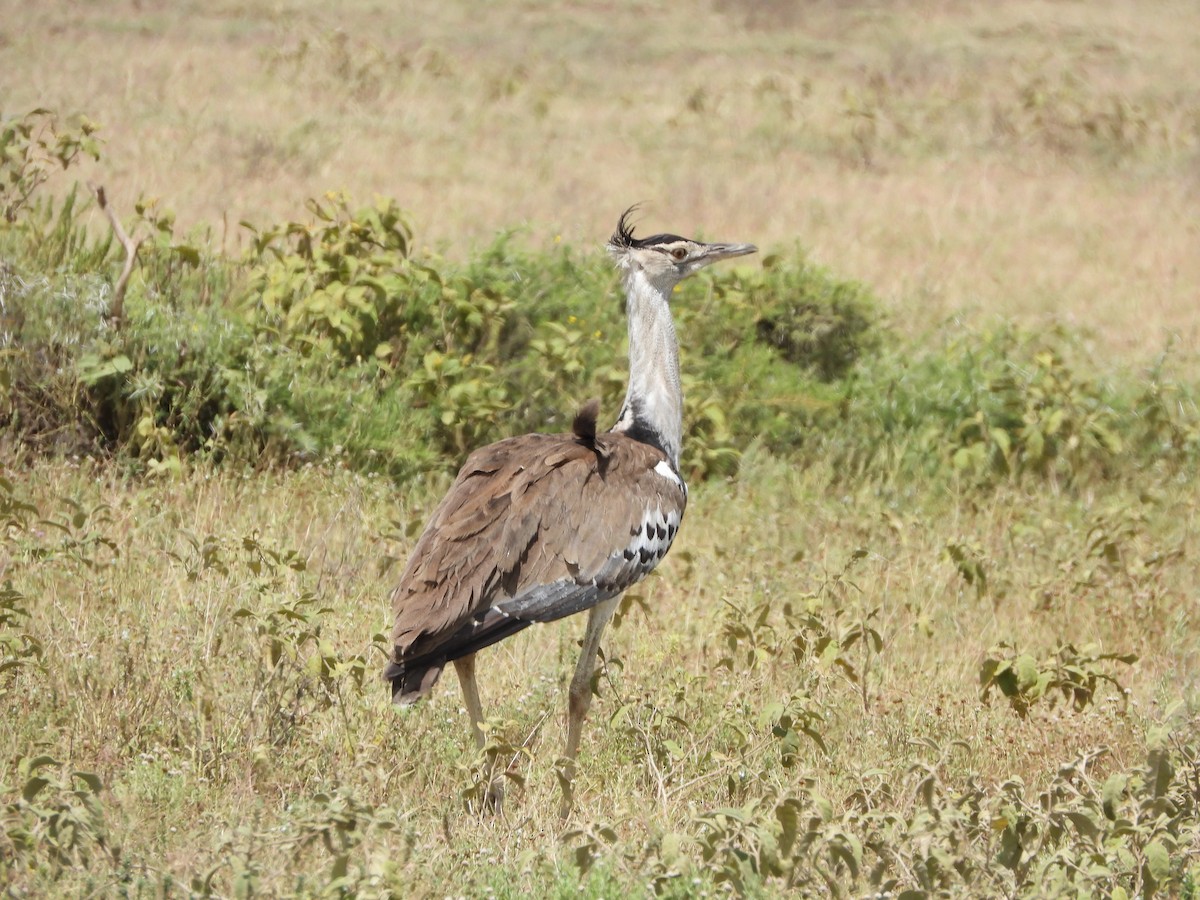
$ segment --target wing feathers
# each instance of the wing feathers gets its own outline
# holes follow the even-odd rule
[[[416,671],[422,667],[431,670],[501,639],[535,621],[548,621],[578,612],[617,594],[649,572],[669,548],[687,502],[684,484],[660,450],[617,433],[593,434],[582,434],[521,436],[479,449],[467,460],[456,481],[431,518],[393,595],[394,629],[393,683],[422,694],[427,689]]]
[[[548,585],[538,586],[529,590],[513,600],[498,604],[495,608],[510,616],[528,621],[549,622],[592,607],[603,600],[615,595],[615,592],[603,590],[593,585],[581,585],[573,579],[564,579]]]

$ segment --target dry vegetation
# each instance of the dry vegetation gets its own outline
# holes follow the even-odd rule
[[[40,470],[21,478],[46,520],[15,536],[9,565],[33,614],[23,630],[38,637],[47,672],[24,671],[5,686],[4,703],[25,710],[3,740],[14,791],[36,755],[53,757],[41,795],[9,809],[9,837],[19,849],[22,825],[63,854],[57,884],[110,893],[529,895],[661,890],[675,896],[712,893],[715,878],[742,891],[774,893],[787,881],[818,894],[858,884],[825,844],[844,832],[869,845],[861,867],[888,860],[897,883],[932,894],[1051,894],[1055,875],[1003,867],[1004,815],[1029,822],[1028,852],[1045,839],[1040,813],[1089,815],[1104,829],[1099,799],[1115,778],[1132,775],[1135,786],[1117,799],[1135,876],[1157,825],[1136,785],[1150,748],[1193,748],[1198,656],[1191,595],[1197,576],[1195,497],[1147,498],[1117,488],[1095,506],[1058,494],[1003,487],[990,496],[839,484],[827,466],[797,473],[784,464],[754,457],[734,484],[703,484],[694,495],[687,537],[609,639],[572,819],[562,824],[556,816],[563,682],[574,658],[577,620],[528,632],[490,652],[482,672],[497,738],[492,751],[519,782],[500,817],[477,812],[488,760],[474,758],[457,688],[448,682],[423,706],[397,714],[377,680],[390,560],[403,555],[438,490],[402,494],[380,481],[320,470],[243,479],[194,475],[166,483],[132,483],[90,466]],[[1081,672],[1115,677],[1073,709],[1054,684],[1023,717],[1000,696],[980,700],[979,666],[1007,640],[1045,671],[1058,643],[1073,642]],[[754,856],[785,799],[813,820],[815,848],[781,857],[785,881],[757,882],[778,871]],[[71,798],[71,769],[100,777],[102,814]],[[1170,844],[1177,885],[1200,846],[1194,825]],[[1172,756],[1181,783],[1195,785],[1197,758]],[[983,810],[976,832],[952,818],[974,803]],[[721,833],[713,818],[741,811],[749,824]],[[1135,665],[1086,659],[1102,651],[1140,656]],[[54,815],[80,820],[75,833],[47,823]],[[965,546],[976,568],[960,565],[948,548]],[[32,885],[17,868],[8,873],[18,894]],[[714,854],[702,862],[700,846],[715,832]],[[1029,806],[1005,805],[1006,791]],[[897,821],[870,821],[872,809]]]
[[[891,385],[919,410],[923,385],[952,392],[995,321],[1066,331],[977,353],[1014,371],[979,388],[1021,401],[1060,455],[1040,462],[1024,426],[912,428],[882,449],[803,437],[795,457],[766,440],[748,450],[735,477],[697,483],[678,545],[608,636],[571,819],[556,818],[564,686],[582,621],[530,630],[487,653],[480,670],[495,740],[477,758],[452,678],[423,706],[397,713],[378,679],[389,583],[446,481],[436,474],[401,485],[326,462],[278,473],[188,459],[149,412],[142,464],[47,458],[0,439],[0,888],[14,895],[584,896],[897,892],[902,897],[1200,894],[1200,568],[1194,375],[1200,370],[1200,96],[1194,76],[1200,8],[1190,3],[719,3],[693,10],[659,4],[295,4],[5,3],[0,18],[0,101],[6,116],[40,105],[102,122],[103,159],[89,168],[119,209],[154,194],[189,228],[232,252],[248,237],[236,224],[302,217],[304,199],[334,188],[398,198],[420,237],[454,260],[469,260],[500,230],[517,228],[528,247],[595,246],[624,204],[645,199],[647,223],[805,253],[877,293],[901,342],[859,385]],[[498,762],[514,780],[503,815],[478,814],[479,791]],[[684,312],[684,366],[717,356]],[[148,261],[132,281],[135,306],[171,280]],[[845,418],[886,411],[847,388]],[[13,278],[1,269],[0,332],[9,326]],[[1147,368],[1168,347],[1173,393]],[[724,301],[752,303],[743,279]],[[580,264],[598,294],[612,285]],[[13,387],[0,378],[0,414]]]

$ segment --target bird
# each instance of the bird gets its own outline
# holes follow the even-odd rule
[[[667,233],[635,238],[631,207],[622,214],[606,247],[624,282],[628,331],[629,378],[625,399],[612,429],[597,432],[599,401],[589,401],[576,414],[570,434],[532,433],[501,440],[471,453],[425,527],[391,595],[393,621],[391,654],[384,673],[397,705],[409,705],[430,693],[448,662],[456,669],[477,748],[485,748],[482,704],[476,678],[476,653],[532,625],[589,611],[579,658],[569,685],[566,745],[560,767],[564,796],[561,814],[569,814],[581,732],[591,701],[595,662],[602,635],[625,590],[649,575],[675,541],[689,494],[680,467],[683,432],[683,404],[678,345],[670,304],[675,287],[688,276],[713,263],[758,251],[748,243],[708,243]]]

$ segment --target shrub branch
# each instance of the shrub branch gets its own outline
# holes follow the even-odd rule
[[[116,236],[125,250],[126,256],[122,271],[115,285],[109,316],[112,321],[118,325],[123,319],[123,303],[128,281],[135,265],[142,239],[133,240],[126,232],[117,216],[109,205],[104,187],[89,182],[89,187],[95,195],[99,207],[106,215]]]

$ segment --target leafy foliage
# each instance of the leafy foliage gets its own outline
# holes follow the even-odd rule
[[[875,785],[840,807],[810,788],[783,794],[769,794],[742,807],[710,810],[695,817],[696,837],[704,865],[715,867],[717,880],[744,896],[772,883],[805,896],[858,896],[867,891],[914,897],[987,890],[1012,896],[1150,896],[1179,889],[1196,875],[1188,857],[1197,847],[1196,801],[1186,773],[1195,760],[1195,746],[1175,744],[1150,750],[1144,766],[1096,779],[1096,762],[1104,753],[1088,754],[1063,766],[1047,788],[1034,794],[1016,777],[990,791],[973,780],[957,788],[930,766],[915,764],[897,786]],[[901,795],[913,798],[912,804],[895,804]]]
[[[1027,716],[1031,706],[1044,698],[1052,705],[1057,694],[1070,703],[1076,711],[1082,710],[1094,701],[1097,689],[1101,682],[1107,682],[1119,691],[1123,690],[1120,682],[1101,667],[1103,662],[1120,662],[1128,665],[1137,661],[1137,655],[1132,653],[1102,652],[1092,645],[1078,649],[1070,644],[1062,644],[1047,658],[1041,661],[1027,653],[1018,653],[1011,643],[1003,643],[991,649],[979,670],[982,695],[986,699],[992,690],[997,690],[1007,698],[1015,711],[1022,717]]]
[[[332,195],[308,206],[314,220],[254,230],[247,257],[239,262],[212,257],[194,239],[176,237],[173,216],[154,201],[138,202],[136,227],[147,234],[140,282],[134,280],[122,329],[114,332],[106,321],[103,276],[110,266],[107,244],[85,257],[75,248],[78,285],[89,296],[69,304],[54,283],[14,279],[25,315],[15,323],[14,353],[5,360],[9,421],[31,442],[49,433],[57,450],[115,449],[155,472],[173,472],[190,452],[247,462],[340,457],[349,465],[407,477],[437,464],[451,464],[478,445],[514,432],[564,428],[586,392],[598,391],[607,409],[617,408],[625,376],[616,351],[625,333],[614,276],[601,259],[579,260],[565,250],[543,257],[516,250],[504,237],[465,268],[411,257],[412,234],[392,201],[353,210],[346,198]],[[796,429],[787,414],[794,398],[845,372],[879,339],[865,292],[812,267],[775,262],[763,273],[697,282],[679,295],[680,323],[703,340],[686,380],[687,469],[695,477],[732,472],[741,449],[760,435],[773,447],[787,447]],[[83,234],[73,202],[63,206],[53,233]],[[39,260],[52,239],[49,233],[25,237],[21,256]],[[786,348],[776,348],[781,322],[787,322]],[[53,380],[48,366],[76,377]],[[774,396],[767,381],[788,397]]]
[[[330,196],[323,201],[311,200],[308,206],[316,221],[312,226],[293,222],[260,232],[249,225],[253,264],[244,289],[248,317],[256,333],[270,335],[285,345],[298,345],[303,352],[333,353],[345,360],[374,355],[387,358],[395,351],[385,341],[392,336],[402,340],[413,320],[426,327],[432,324],[430,303],[422,304],[419,311],[412,308],[411,278],[405,278],[411,231],[392,201],[351,213],[344,197]]]
[[[884,354],[862,365],[847,379],[840,404],[818,420],[823,423],[821,449],[849,471],[891,478],[901,474],[950,474],[982,488],[1005,479],[1033,479],[1054,484],[1068,484],[1136,465],[1178,466],[1179,451],[1163,454],[1159,447],[1190,447],[1191,388],[1170,384],[1180,401],[1167,413],[1152,390],[1139,395],[1121,389],[1114,374],[1100,372],[1084,360],[1076,337],[1058,330],[1033,336],[1007,324],[989,333],[955,337],[939,347],[917,353]]]
[[[19,781],[19,793],[0,809],[0,864],[6,869],[33,871],[54,881],[76,867],[87,867],[103,861],[114,863],[120,859],[120,848],[112,843],[100,796],[103,786],[100,778],[92,772],[64,771],[62,764],[47,755],[17,759],[13,771]],[[6,784],[0,788],[0,796],[11,794]]]
[[[28,206],[33,196],[49,178],[55,169],[67,169],[83,155],[99,159],[99,142],[94,136],[98,127],[84,116],[73,123],[65,123],[51,110],[39,108],[8,120],[0,112],[0,212],[5,223],[14,223]]]
[[[327,459],[402,479],[456,462],[477,445],[517,432],[565,429],[580,401],[593,392],[615,411],[625,379],[618,352],[624,330],[615,276],[602,260],[559,250],[541,255],[518,249],[506,235],[464,267],[413,255],[413,233],[392,200],[358,208],[336,193],[308,204],[312,220],[255,229],[243,260],[224,259],[206,250],[203,235],[176,236],[173,216],[152,199],[138,202],[134,228],[146,234],[140,278],[132,283],[123,328],[114,332],[105,318],[111,242],[87,238],[73,192],[57,211],[39,206],[27,229],[0,231],[20,263],[41,273],[69,258],[65,272],[31,278],[14,268],[0,274],[19,308],[0,359],[0,416],[26,444],[76,452],[115,451],[155,473],[173,473],[190,454],[250,464]],[[1063,331],[1032,337],[1013,328],[957,339],[920,355],[896,344],[865,287],[837,278],[796,255],[768,255],[761,270],[710,272],[684,283],[674,303],[685,348],[685,470],[692,479],[731,474],[752,443],[799,461],[833,457],[846,476],[944,472],[985,486],[1003,478],[1030,477],[1060,483],[1150,459],[1181,466],[1200,453],[1200,419],[1190,386],[1170,381],[1162,364],[1141,394],[1124,392],[1088,365]]]
[[[27,599],[23,593],[15,588],[11,580],[5,580],[0,586],[0,696],[4,696],[14,675],[22,668],[40,665],[44,652],[42,642],[24,627],[29,617]],[[0,467],[0,548],[5,548],[12,535],[28,527],[38,514],[37,508],[16,494],[14,485]]]
[[[6,690],[5,683],[11,673],[23,666],[38,665],[43,655],[42,644],[38,639],[20,627],[29,614],[24,604],[26,598],[13,587],[11,582],[5,582],[0,588],[0,694]]]
[[[873,299],[863,285],[836,279],[812,266],[783,262],[778,256],[770,255],[763,260],[763,269],[773,277],[738,277],[731,288],[765,301],[755,324],[757,337],[762,342],[777,349],[787,362],[815,372],[825,382],[845,377],[860,357],[879,351],[881,341]]]

